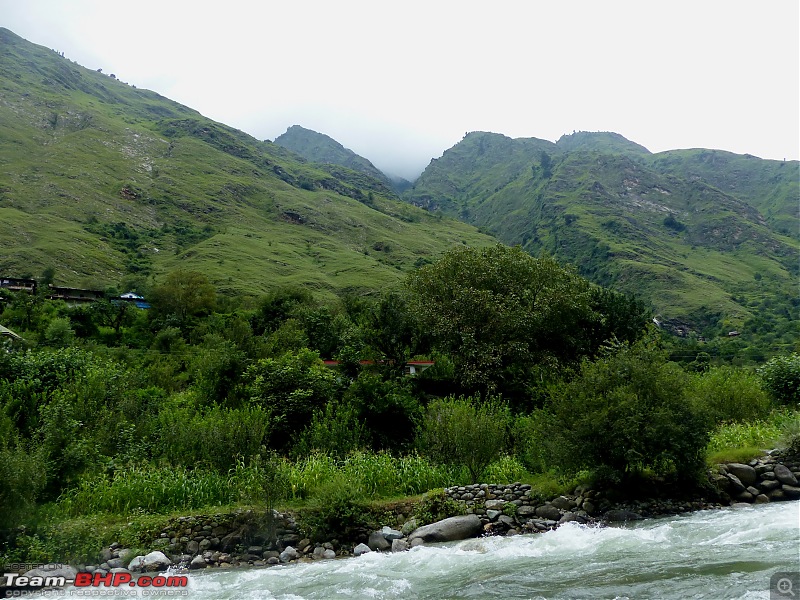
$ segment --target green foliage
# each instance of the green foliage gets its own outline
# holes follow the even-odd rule
[[[781,443],[788,447],[792,435],[800,431],[800,414],[797,410],[773,410],[768,416],[747,422],[721,424],[712,432],[707,447],[707,453],[711,456],[723,456],[739,450],[757,449],[760,453]]]
[[[439,348],[451,354],[455,360],[458,380],[465,388],[484,393],[513,390],[521,384],[524,388],[530,368],[539,363],[557,366],[563,361],[573,361],[589,351],[584,329],[579,325],[591,320],[588,283],[550,258],[533,259],[519,248],[510,248],[498,245],[487,249],[459,248],[450,251],[434,264],[420,269],[409,276],[408,285],[411,292],[411,306]]]
[[[771,358],[758,372],[766,389],[777,402],[788,405],[800,405],[800,354],[794,353],[788,356]]]
[[[491,462],[500,456],[505,447],[510,416],[507,406],[496,400],[481,401],[475,398],[449,398],[433,400],[427,408],[426,414],[418,433],[418,443],[421,451],[435,461],[444,464],[463,466],[468,469],[472,483],[478,482]]]
[[[769,412],[771,405],[770,399],[761,387],[758,377],[747,371],[726,366],[720,366],[708,370],[693,377],[687,389],[687,394],[698,411],[705,413],[713,423],[750,421],[762,417]]]
[[[310,423],[314,410],[320,409],[336,395],[337,385],[334,373],[323,364],[317,353],[306,348],[297,352],[288,352],[279,357],[259,360],[247,370],[245,377],[248,382],[248,396],[253,403],[266,409],[272,421],[271,443],[273,447],[283,449]]]
[[[676,365],[666,362],[663,354],[641,341],[633,346],[623,345],[613,354],[583,365],[576,379],[553,389],[549,407],[559,427],[550,432],[561,443],[560,457],[564,466],[573,470],[592,469],[614,481],[651,469],[658,474],[674,473],[689,478],[696,477],[703,465],[703,452],[708,438],[706,421],[686,400],[684,374]]]
[[[337,458],[342,458],[353,451],[365,448],[368,444],[370,433],[368,429],[359,419],[357,410],[353,405],[346,402],[329,401],[323,408],[315,411],[309,425],[303,432],[294,450],[297,455],[301,456],[316,452],[332,455]]]
[[[412,515],[417,521],[419,525],[429,524],[450,517],[465,514],[466,505],[450,498],[443,489],[435,489],[426,493],[423,497],[414,507]]]
[[[150,293],[150,302],[156,314],[165,319],[173,318],[179,326],[184,326],[190,318],[209,313],[214,307],[216,300],[216,290],[205,275],[194,271],[177,270],[169,273],[163,282],[152,289]]]
[[[72,329],[69,318],[54,318],[48,325],[44,333],[43,342],[50,347],[59,348],[64,348],[69,346],[75,337],[75,331]]]
[[[21,442],[9,437],[10,423],[7,423],[0,446],[0,505],[4,508],[0,513],[0,529],[7,529],[26,520],[33,513],[36,503],[46,484],[46,465],[43,454],[40,449],[28,449]]]
[[[363,491],[358,488],[357,484],[341,476],[337,476],[322,484],[314,490],[313,499],[309,508],[301,514],[300,523],[301,529],[314,540],[321,541],[327,539],[350,539],[354,531],[364,527],[374,527],[378,525],[369,518],[369,510],[364,498]]]
[[[484,481],[499,484],[508,484],[526,479],[528,476],[528,472],[522,462],[517,458],[508,454],[503,454],[496,460],[490,463],[485,470],[483,477]]]

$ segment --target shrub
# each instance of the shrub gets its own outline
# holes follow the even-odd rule
[[[322,484],[313,491],[313,499],[309,508],[301,514],[300,523],[301,528],[311,539],[319,541],[333,538],[347,539],[351,538],[354,531],[361,528],[375,526],[370,517],[369,509],[364,500],[363,491],[353,482],[349,481],[344,477],[339,475]]]
[[[461,465],[467,468],[473,483],[478,482],[488,465],[499,456],[505,448],[510,415],[507,407],[498,401],[483,401],[473,398],[449,398],[435,400],[429,404],[424,421],[418,432],[418,440],[421,451],[434,460],[442,464]]]
[[[619,480],[637,475],[646,469],[659,474],[674,473],[691,480],[701,472],[704,464],[704,451],[708,437],[705,419],[685,400],[684,372],[675,364],[666,362],[664,355],[641,342],[633,346],[624,345],[614,354],[582,365],[579,375],[572,381],[553,389],[549,406],[559,427],[552,430],[562,449],[560,454],[565,466],[573,470],[590,469],[612,480]]]
[[[794,352],[791,356],[777,357],[770,360],[762,367],[758,371],[765,388],[777,402],[784,404],[800,404],[800,354]]]
[[[705,413],[712,422],[717,423],[728,421],[740,422],[762,417],[769,412],[771,403],[769,398],[762,388],[758,377],[742,369],[724,366],[714,368],[695,376],[692,380],[687,391],[696,408]]]

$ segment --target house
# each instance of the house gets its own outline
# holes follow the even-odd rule
[[[105,293],[102,291],[77,288],[62,287],[54,286],[50,283],[49,287],[50,293],[47,298],[53,300],[63,300],[69,304],[80,304],[94,302],[105,298]]]
[[[116,304],[123,303],[132,304],[141,309],[148,309],[152,306],[144,299],[144,297],[133,292],[128,292],[114,298],[111,298],[111,302]]]
[[[12,291],[22,291],[30,293],[35,293],[37,285],[36,281],[32,279],[5,277],[0,277],[0,288]]]
[[[22,340],[21,336],[20,336],[11,330],[1,325],[0,326],[0,337],[9,338],[16,341]]]

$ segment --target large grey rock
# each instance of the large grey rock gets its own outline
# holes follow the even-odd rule
[[[361,543],[354,547],[353,553],[355,557],[371,552],[371,549],[365,544]]]
[[[163,553],[159,551],[155,551],[143,556],[141,555],[136,557],[129,562],[128,569],[131,571],[146,572],[150,572],[166,570],[172,563],[170,559]]]
[[[537,508],[535,512],[536,516],[546,519],[556,521],[560,520],[562,514],[560,510],[554,506],[550,504],[546,504]]]
[[[393,552],[400,552],[408,550],[409,546],[407,541],[403,539],[392,539],[391,550]]]
[[[575,507],[576,503],[568,498],[564,496],[559,496],[551,501],[550,504],[558,509],[563,510],[569,510]]]
[[[189,568],[193,570],[196,569],[204,569],[207,565],[206,561],[202,555],[197,555],[190,561]]]
[[[726,476],[730,483],[730,490],[732,494],[736,494],[741,493],[746,491],[746,487],[740,479],[735,475],[729,472]]]
[[[780,483],[792,486],[798,486],[798,481],[790,469],[784,465],[780,464],[776,464],[773,472],[774,472],[776,478]]]
[[[490,509],[486,511],[487,518],[491,521],[495,521],[502,513],[501,511]]]
[[[474,514],[465,515],[452,517],[418,528],[409,535],[408,540],[411,545],[416,540],[420,540],[425,543],[454,541],[476,537],[483,531],[482,525],[479,517]]]
[[[502,510],[502,509],[506,503],[504,500],[485,500],[485,507],[488,511],[489,509],[496,510]]]
[[[384,526],[380,531],[380,532],[386,540],[390,542],[396,539],[400,539],[405,536],[399,531],[388,526]]]
[[[518,508],[517,513],[518,518],[523,521],[535,516],[535,507],[523,505]]]
[[[794,499],[800,498],[800,487],[784,484],[781,487],[781,488],[787,498]]]
[[[641,515],[632,511],[624,509],[614,509],[606,512],[604,517],[606,521],[613,522],[623,522],[644,519]]]
[[[47,580],[47,578],[58,577],[63,577],[66,579],[74,579],[77,574],[77,570],[73,567],[69,565],[64,565],[57,568],[50,569],[46,568],[37,568],[27,571],[23,575],[24,577],[33,578],[33,577],[42,578],[42,584],[37,586],[30,582],[32,587],[42,587]],[[8,597],[11,597],[10,592]]]
[[[280,558],[281,562],[288,562],[296,559],[300,557],[299,553],[295,549],[295,548],[291,546],[287,546],[280,554],[279,558]]]
[[[766,479],[761,481],[758,485],[760,488],[766,492],[768,492],[775,489],[780,488],[781,484],[779,481]]]
[[[370,534],[367,544],[371,550],[377,551],[381,551],[388,550],[391,545],[386,539],[380,531],[375,531]]]
[[[726,465],[728,473],[736,476],[745,487],[752,485],[757,482],[757,474],[754,467],[740,463],[729,463]]]

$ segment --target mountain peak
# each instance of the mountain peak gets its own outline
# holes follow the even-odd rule
[[[600,151],[610,153],[619,153],[645,155],[651,154],[649,150],[643,146],[629,140],[620,134],[612,132],[596,132],[578,131],[571,134],[562,135],[556,143],[559,148],[565,151],[574,151],[578,150],[589,151]]]

